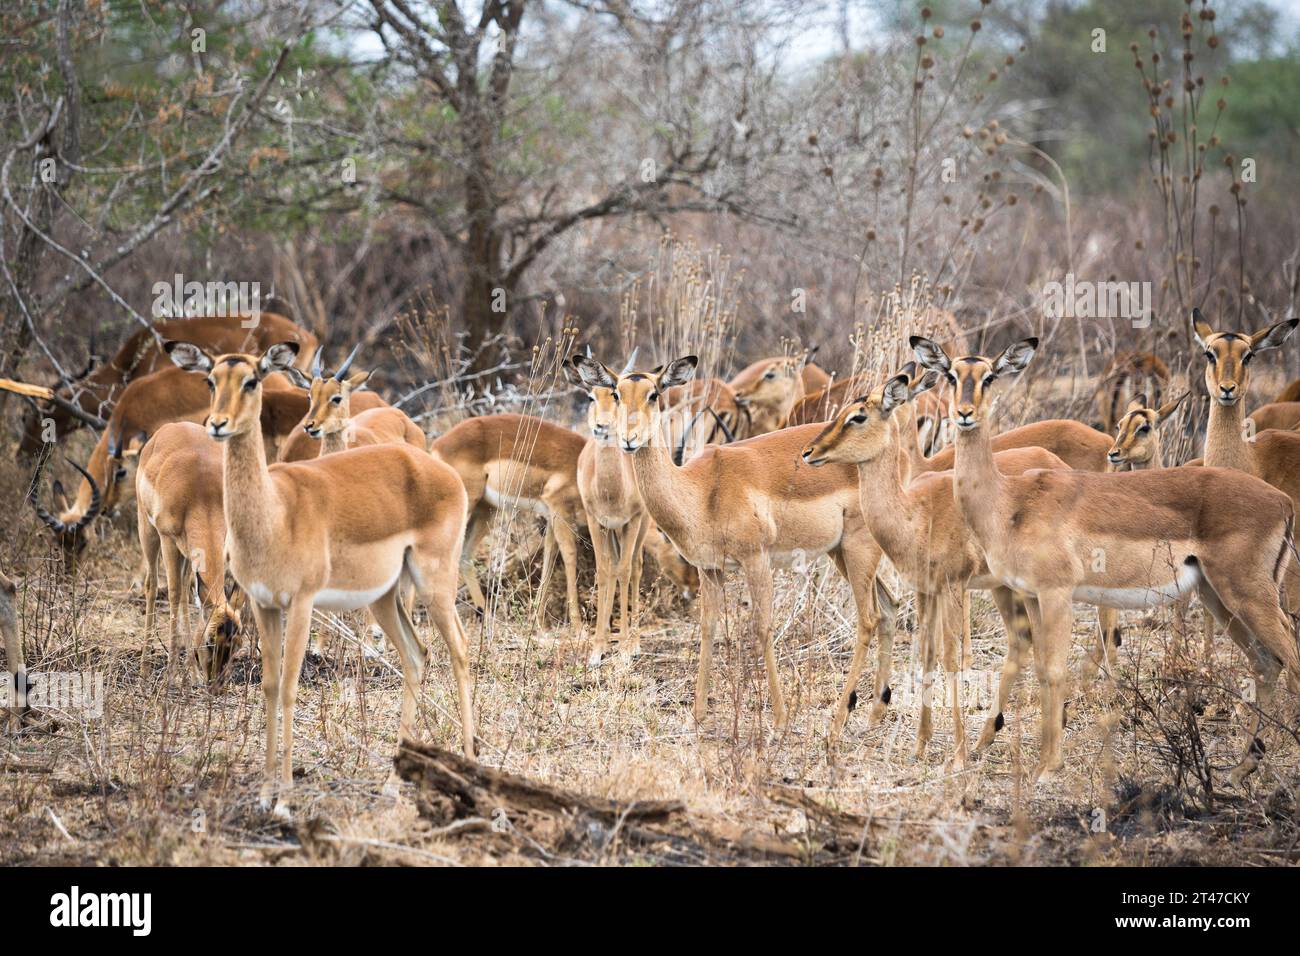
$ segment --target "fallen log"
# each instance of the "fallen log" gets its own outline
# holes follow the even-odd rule
[[[813,838],[813,832],[782,836],[695,813],[679,800],[620,801],[580,794],[484,766],[455,753],[422,744],[402,744],[395,759],[396,773],[416,786],[416,804],[421,816],[440,828],[463,818],[488,821],[489,825],[459,830],[456,839],[485,841],[484,849],[493,854],[514,853],[554,863],[596,862],[609,864],[639,862],[666,864],[821,864],[847,861],[858,849],[859,835],[848,841],[840,831],[828,841]]]

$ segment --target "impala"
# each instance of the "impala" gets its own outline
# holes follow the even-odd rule
[[[201,423],[208,411],[210,397],[203,381],[175,367],[169,367],[134,380],[122,390],[108,423],[87,460],[86,471],[102,491],[102,512],[110,515],[123,504],[126,492],[133,489],[127,465],[152,434],[165,424],[182,421]],[[73,501],[69,503],[63,493],[61,484],[56,481],[53,488],[60,512],[56,524],[45,521],[65,549],[65,561],[84,548],[94,526],[80,519],[85,515],[92,496],[91,480],[83,479]],[[265,382],[265,411],[286,402],[293,405],[295,392],[285,375],[275,374]]]
[[[579,455],[577,472],[578,486],[591,537],[596,564],[597,610],[596,628],[588,664],[596,667],[609,649],[610,625],[616,591],[621,593],[620,650],[629,658],[639,653],[639,586],[642,570],[644,542],[651,522],[638,493],[630,459],[619,450],[614,433],[617,417],[617,400],[613,389],[593,385],[588,388],[589,403],[587,421],[593,436]],[[573,384],[586,387],[573,364],[566,359],[562,369]],[[630,371],[635,358],[635,351],[625,370]]]
[[[243,591],[226,587],[226,525],[223,501],[222,447],[210,438],[205,428],[190,421],[164,424],[141,451],[135,477],[138,538],[145,563],[146,637],[154,634],[158,563],[160,555],[166,575],[170,613],[171,661],[182,659],[181,621],[183,609],[185,631],[189,631],[189,569],[193,569],[199,600],[207,616],[204,631],[192,637],[191,659],[204,678],[217,683],[238,646],[242,631]]]
[[[1126,407],[1136,395],[1149,396],[1156,407],[1160,405],[1164,389],[1169,385],[1170,373],[1165,362],[1150,352],[1123,352],[1112,356],[1102,370],[1094,401],[1099,423],[1099,430],[1109,434],[1113,432]]]
[[[857,375],[829,385],[817,392],[809,393],[793,405],[785,421],[786,426],[816,423],[827,423],[834,419],[845,406],[870,390],[870,376]],[[914,402],[916,414],[915,426],[919,453],[913,457],[915,461],[923,461],[925,457],[935,454],[948,443],[943,400],[932,390],[917,394]]]
[[[91,416],[106,417],[130,382],[171,366],[160,345],[167,339],[184,338],[214,352],[259,351],[279,342],[294,341],[299,343],[304,364],[316,346],[316,336],[283,316],[262,310],[256,317],[246,314],[224,317],[213,316],[167,319],[156,322],[148,329],[141,328],[132,333],[109,362],[62,384],[57,392]],[[80,427],[84,422],[69,410],[53,406],[31,410],[25,418],[20,450],[25,455],[34,454],[44,441],[45,418],[51,419],[60,437]]]
[[[691,354],[648,372],[631,371],[619,376],[594,359],[580,355],[570,359],[588,388],[605,388],[617,394],[616,434],[620,448],[631,457],[636,485],[647,511],[685,559],[700,571],[701,645],[693,713],[699,724],[707,717],[713,634],[722,608],[725,570],[738,564],[746,577],[752,601],[755,639],[764,659],[774,724],[784,728],[787,716],[772,640],[773,564],[789,562],[797,553],[809,558],[828,553],[851,587],[858,615],[855,658],[865,654],[873,634],[880,630],[880,660],[887,661],[892,643],[893,609],[883,585],[874,580],[881,553],[866,527],[858,501],[857,470],[845,465],[817,471],[803,467],[798,454],[820,427],[810,426],[783,430],[733,444],[707,447],[679,468],[660,438],[666,390],[689,383],[699,360]],[[889,696],[885,686],[877,686],[872,713],[877,718]],[[847,711],[850,687],[836,712]],[[877,611],[877,596],[886,607]]]
[[[982,549],[992,577],[1037,599],[1037,608],[1029,607],[1041,701],[1041,752],[1034,779],[1061,770],[1065,678],[1074,600],[1117,608],[1141,608],[1167,602],[1195,590],[1251,661],[1258,676],[1258,706],[1267,707],[1280,671],[1300,687],[1300,655],[1280,591],[1283,567],[1293,548],[1294,512],[1286,495],[1250,476],[1219,468],[1177,468],[1110,474],[1039,469],[1019,476],[1001,474],[995,464],[987,420],[989,402],[1002,378],[1023,371],[1035,354],[1036,338],[1015,343],[994,359],[974,355],[953,360],[933,341],[916,335],[910,341],[921,364],[946,376],[951,386],[950,415],[957,427],[955,481],[958,508]],[[1263,748],[1259,716],[1244,726],[1245,754],[1230,778],[1237,785],[1257,767]]]
[[[461,560],[461,574],[474,605],[481,615],[486,612],[486,602],[471,560],[496,510],[518,508],[543,515],[547,520],[538,619],[543,617],[557,543],[565,568],[569,620],[575,639],[581,636],[581,618],[577,588],[577,533],[586,520],[578,485],[577,462],[587,440],[570,430],[531,416],[501,414],[471,418],[456,425],[431,443],[430,453],[448,464],[460,477],[468,494],[469,517]]]
[[[780,356],[754,362],[736,375],[728,382],[737,402],[746,411],[749,423],[748,437],[773,431],[785,426],[792,409],[805,395],[803,372],[806,356]]]
[[[847,405],[802,452],[803,459],[816,467],[837,462],[854,464],[858,470],[861,507],[871,533],[909,587],[917,593],[918,623],[922,652],[922,706],[916,756],[922,755],[932,731],[928,689],[933,674],[936,650],[942,643],[945,669],[950,676],[955,745],[952,764],[964,767],[966,754],[959,681],[969,664],[957,632],[962,631],[964,591],[975,589],[991,589],[1008,634],[1009,649],[999,688],[996,715],[988,719],[976,750],[986,747],[1004,724],[1003,713],[1010,691],[1027,657],[1030,644],[1026,609],[1012,591],[990,576],[978,544],[956,508],[952,471],[926,474],[909,483],[906,426],[899,424],[899,410],[938,381],[937,372],[927,372],[918,382],[907,369],[871,393]],[[1005,474],[1021,474],[1033,468],[1067,468],[1063,461],[1044,449],[1031,447],[1001,451],[994,456],[998,469]],[[855,684],[858,675],[850,672],[849,681]]]
[[[738,438],[749,437],[751,428],[747,408],[740,403],[730,385],[720,379],[697,380],[693,379],[684,385],[670,388],[665,396],[666,412],[661,421],[665,439],[674,450],[674,461],[679,464],[695,455],[703,445],[714,443],[728,443]]]
[[[289,462],[309,459],[353,447],[387,443],[406,444],[425,450],[426,442],[423,432],[405,413],[384,403],[374,404],[361,396],[370,394],[361,391],[372,375],[368,370],[347,375],[360,349],[359,344],[334,373],[326,374],[322,366],[322,349],[314,360],[309,391],[310,404],[298,430],[283,444],[279,460]]]
[[[1273,399],[1273,403],[1285,403],[1300,402],[1300,377],[1291,382]]]
[[[262,383],[269,374],[291,367],[299,350],[296,342],[274,345],[260,356],[237,353],[213,357],[193,343],[169,342],[165,348],[179,367],[205,375],[213,395],[206,431],[223,446],[223,490],[227,553],[231,574],[247,595],[257,623],[262,657],[262,686],[267,712],[265,777],[260,798],[267,807],[276,791],[275,763],[278,722],[283,710],[282,756],[276,814],[289,814],[284,799],[292,785],[293,719],[298,683],[308,641],[313,607],[342,611],[367,607],[398,652],[404,683],[399,739],[411,739],[417,694],[423,677],[426,651],[398,595],[403,577],[414,583],[448,649],[458,693],[463,748],[468,757],[474,754],[474,731],[465,636],[455,609],[456,575],[466,523],[466,492],[453,471],[436,459],[408,446],[384,445],[355,449],[306,462],[268,465],[260,426]]]
[[[1256,433],[1269,429],[1293,430],[1300,422],[1300,401],[1291,401],[1287,402],[1277,402],[1266,404],[1254,410],[1246,417],[1254,423],[1254,429]]]
[[[1169,419],[1190,393],[1185,392],[1176,399],[1158,408],[1148,407],[1146,395],[1141,392],[1131,400],[1115,427],[1115,440],[1106,457],[1112,471],[1129,471],[1165,467],[1158,429]]]

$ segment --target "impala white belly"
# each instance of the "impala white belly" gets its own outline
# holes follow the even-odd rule
[[[1194,564],[1182,564],[1173,580],[1164,584],[1146,587],[1112,588],[1081,586],[1074,589],[1073,600],[1120,609],[1143,609],[1165,604],[1194,590],[1201,579],[1199,566]]]
[[[518,497],[503,494],[489,485],[484,487],[484,497],[493,508],[502,509],[516,508],[532,511],[547,518],[550,513],[545,503],[537,499]]]
[[[315,595],[313,603],[316,608],[333,611],[352,611],[369,606],[391,590],[401,572],[401,566],[386,584],[367,590],[352,590],[329,588],[321,590]]]

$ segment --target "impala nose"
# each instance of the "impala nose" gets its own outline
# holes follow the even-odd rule
[[[966,409],[960,408],[955,411],[954,418],[954,422],[957,427],[961,429],[967,429],[975,427],[974,411],[973,407]]]
[[[1122,462],[1123,458],[1122,450],[1117,449],[1113,449],[1108,452],[1107,459],[1112,463],[1118,464]]]
[[[1219,385],[1219,398],[1220,402],[1229,404],[1235,402],[1237,398],[1237,388],[1236,383],[1230,382],[1221,382]]]
[[[229,424],[228,418],[210,419],[208,425],[208,433],[214,438],[226,437],[230,433],[227,431]]]

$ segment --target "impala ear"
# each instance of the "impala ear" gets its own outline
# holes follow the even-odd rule
[[[915,361],[909,360],[899,370],[898,374],[907,374],[910,380],[916,377],[917,365]]]
[[[1253,350],[1258,352],[1278,348],[1287,340],[1300,322],[1300,318],[1291,318],[1253,335],[1251,341]]]
[[[940,374],[936,371],[932,370],[928,370],[918,379],[911,379],[909,375],[909,398],[914,398],[918,395],[935,387],[941,380]]]
[[[1147,408],[1147,397],[1145,393],[1138,393],[1129,403],[1124,413],[1127,414]]]
[[[1015,374],[1024,370],[1032,359],[1038,346],[1038,339],[1034,337],[1029,337],[1008,347],[993,363],[994,373],[998,375],[1009,373]]]
[[[354,391],[363,388],[371,377],[373,372],[368,370],[355,372],[345,380],[350,389]]]
[[[262,356],[257,364],[259,376],[263,378],[273,372],[284,372],[288,369],[293,367],[300,348],[297,342],[290,341],[272,345]]]
[[[698,362],[698,357],[694,355],[688,355],[674,360],[667,365],[659,375],[659,388],[664,389],[686,384],[694,378]]]
[[[896,409],[907,402],[910,398],[910,377],[905,373],[901,373],[888,380],[883,387],[880,406],[882,417],[887,417]]]
[[[208,372],[213,366],[213,358],[198,346],[191,343],[169,340],[163,344],[164,351],[170,356],[174,364],[186,371],[197,372]]]
[[[51,488],[53,498],[56,505],[61,511],[68,511],[70,506],[64,487],[59,479],[55,479],[52,483]]]
[[[578,370],[572,363],[571,359],[567,358],[561,362],[561,369],[569,383],[580,388],[586,386]]]
[[[1184,392],[1177,398],[1161,407],[1157,411],[1157,425],[1161,424],[1172,415],[1188,396],[1191,392]]]
[[[910,336],[909,344],[921,366],[942,373],[947,373],[951,368],[950,358],[942,347],[932,340],[923,336]]]
[[[1198,343],[1202,348],[1206,348],[1208,344],[1208,339],[1215,334],[1213,330],[1206,321],[1199,307],[1194,307],[1191,314],[1192,331]]]
[[[596,387],[615,388],[617,384],[617,378],[608,368],[598,361],[586,355],[580,354],[573,356],[569,360],[577,372],[582,384],[588,387]]]

